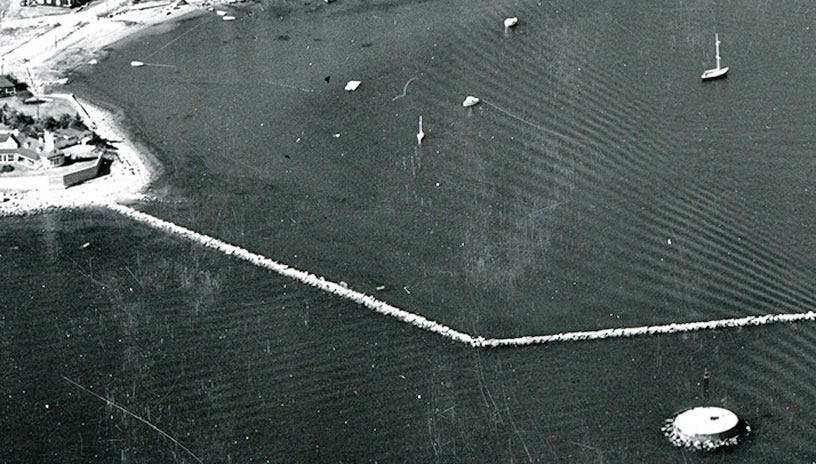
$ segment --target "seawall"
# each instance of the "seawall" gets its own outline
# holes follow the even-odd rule
[[[38,172],[28,175],[0,175],[0,190],[15,190],[19,191],[40,190],[60,190],[83,182],[98,176],[102,159],[101,154],[94,162],[85,162],[80,165],[71,166],[53,169],[48,171]]]

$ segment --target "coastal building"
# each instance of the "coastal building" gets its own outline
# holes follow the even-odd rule
[[[6,76],[0,76],[0,97],[12,96],[16,94],[16,87],[14,83],[10,81]]]
[[[89,143],[92,137],[92,132],[88,130],[81,130],[73,128],[67,128],[65,129],[61,129],[54,133],[54,143],[56,148],[60,150],[77,145]]]
[[[42,138],[31,138],[15,130],[0,132],[0,191],[59,190],[98,177],[103,160],[102,154],[94,152],[91,145],[75,145],[63,150],[58,143],[61,137],[55,137],[50,131],[45,131]],[[70,162],[66,162],[66,155],[69,151],[73,152],[70,158]],[[79,134],[70,135],[67,137],[76,140]],[[61,140],[66,143],[65,137]]]
[[[79,6],[87,2],[83,0],[35,0],[36,5],[48,6],[52,6],[72,8]]]
[[[53,134],[46,130],[42,139],[35,139],[24,135],[15,130],[10,132],[0,133],[0,163],[14,164],[32,169],[46,169],[61,166],[65,163],[65,155],[56,148]]]

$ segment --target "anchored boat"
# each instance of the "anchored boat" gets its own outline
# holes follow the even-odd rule
[[[716,61],[716,68],[705,70],[701,77],[704,80],[714,79],[725,76],[729,69],[728,67],[721,67],[721,59],[719,49],[720,42],[718,38],[718,34],[715,34]]]

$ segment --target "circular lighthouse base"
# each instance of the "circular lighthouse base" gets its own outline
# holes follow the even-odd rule
[[[666,421],[663,430],[669,440],[677,446],[701,450],[713,450],[725,446],[736,445],[741,437],[749,431],[749,427],[734,413],[728,409],[717,407],[695,407],[681,412],[673,418]]]

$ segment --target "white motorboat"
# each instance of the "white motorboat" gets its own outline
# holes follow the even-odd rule
[[[463,102],[463,106],[466,107],[471,107],[479,103],[479,98],[472,96],[467,96],[465,100]]]

